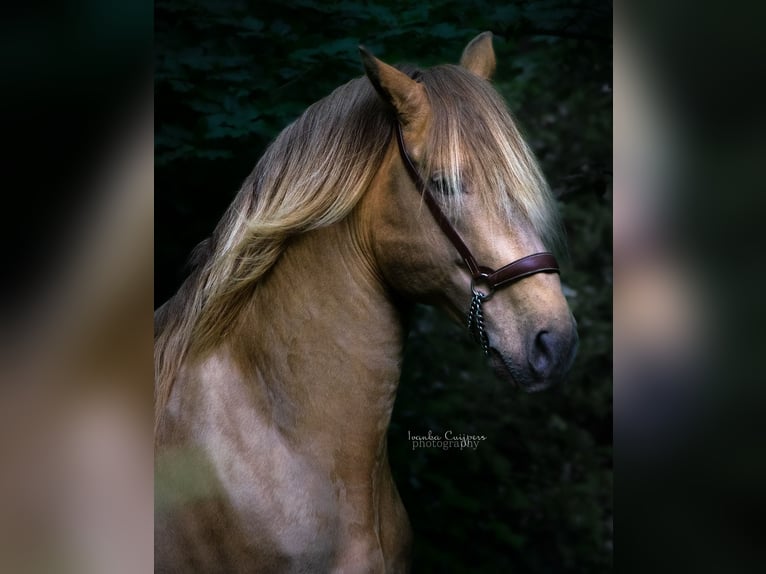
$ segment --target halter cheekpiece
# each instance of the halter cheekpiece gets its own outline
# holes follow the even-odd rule
[[[406,169],[439,227],[460,254],[471,275],[471,286],[472,298],[467,317],[467,328],[482,347],[485,355],[489,355],[489,340],[484,327],[483,303],[491,298],[496,290],[528,276],[538,273],[559,273],[558,263],[552,253],[546,252],[531,254],[514,261],[496,270],[479,264],[457,231],[452,225],[442,210],[428,184],[424,181],[407,152],[404,142],[401,125],[396,123],[396,132],[398,147]]]

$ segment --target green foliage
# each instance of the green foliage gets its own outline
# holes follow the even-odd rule
[[[177,288],[192,246],[208,235],[268,142],[306,107],[362,71],[356,47],[360,42],[389,62],[411,61],[423,65],[457,61],[464,44],[480,31],[493,30],[498,61],[496,85],[505,96],[558,195],[569,238],[570,256],[561,276],[580,330],[580,350],[568,384],[541,394],[526,395],[498,381],[486,366],[480,351],[459,328],[430,308],[414,309],[403,374],[389,435],[391,465],[415,530],[415,572],[604,572],[611,569],[612,526],[611,257],[611,5],[593,1],[529,0],[503,4],[477,0],[390,1],[292,2],[229,0],[158,0],[156,7],[156,291],[159,304]],[[477,450],[412,449],[406,435],[430,431],[486,435]]]

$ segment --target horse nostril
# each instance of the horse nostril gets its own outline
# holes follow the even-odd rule
[[[540,378],[548,378],[555,364],[554,356],[555,348],[555,336],[551,333],[547,331],[540,331],[535,337],[528,359],[531,368],[534,374]]]

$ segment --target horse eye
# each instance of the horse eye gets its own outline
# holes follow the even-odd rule
[[[435,175],[430,178],[430,187],[435,191],[441,194],[446,195],[450,195],[455,191],[447,179],[441,175]]]

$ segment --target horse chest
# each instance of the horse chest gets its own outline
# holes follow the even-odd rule
[[[317,454],[310,448],[298,453],[265,419],[253,418],[241,427],[253,431],[245,437],[229,433],[220,424],[210,427],[203,447],[219,486],[217,490],[222,500],[215,521],[201,514],[197,530],[222,528],[219,538],[227,538],[223,547],[215,541],[208,545],[217,547],[217,552],[242,557],[243,571],[278,572],[403,572],[409,541],[409,524],[386,464],[373,475],[365,472],[368,479],[344,480],[328,469],[327,457]]]
[[[241,475],[229,485],[233,506],[248,541],[260,549],[255,554],[273,556],[280,565],[276,572],[405,572],[405,559],[409,544],[409,524],[389,473],[382,481],[382,491],[377,491],[370,483],[353,487],[321,471],[313,461],[282,448],[272,448],[272,452],[261,459],[269,462]]]

